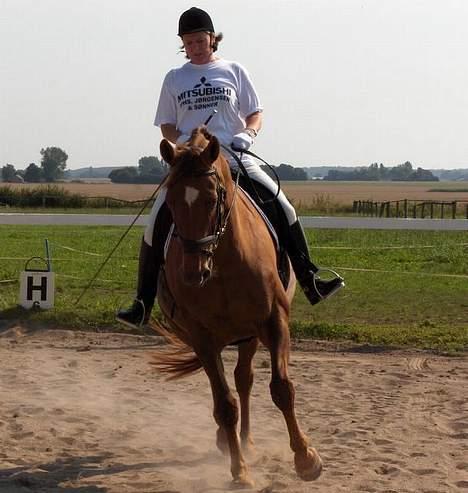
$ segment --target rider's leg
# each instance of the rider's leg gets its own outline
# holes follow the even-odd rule
[[[300,285],[311,304],[315,304],[335,293],[344,286],[344,282],[340,275],[330,280],[320,279],[317,273],[320,269],[311,261],[307,243],[302,227],[297,217],[295,210],[281,190],[276,201],[266,205],[259,204],[269,218],[273,214],[277,217],[272,220],[281,243],[285,246],[293,268]],[[277,185],[259,166],[251,166],[248,170],[249,175],[254,182],[260,184],[260,197],[265,201],[265,195],[269,195],[270,200],[277,194]],[[258,200],[257,194],[248,190],[254,200]]]
[[[159,193],[153,206],[141,245],[139,259],[139,263],[136,295],[132,304],[129,308],[120,310],[117,314],[117,320],[131,327],[140,327],[148,322],[155,300],[157,292],[157,280],[160,267],[164,260],[164,246],[170,225],[170,213],[165,202],[166,191],[163,187]]]

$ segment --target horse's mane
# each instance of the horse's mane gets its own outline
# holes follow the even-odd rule
[[[166,186],[170,187],[182,177],[196,174],[205,170],[208,166],[199,157],[213,136],[203,125],[194,129],[188,142],[187,142],[176,147],[174,161],[171,166],[167,180]]]

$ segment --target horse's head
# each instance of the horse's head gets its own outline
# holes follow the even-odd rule
[[[198,128],[193,131],[188,143],[174,148],[167,140],[163,140],[160,146],[161,156],[170,166],[170,172],[166,183],[167,189],[166,202],[172,214],[175,226],[174,233],[183,250],[181,267],[183,281],[187,284],[201,287],[210,279],[213,269],[213,256],[226,226],[228,212],[226,206],[226,183],[229,170],[226,160],[220,153],[220,146],[218,140],[203,128]]]

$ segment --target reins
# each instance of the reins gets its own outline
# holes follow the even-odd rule
[[[278,197],[281,191],[281,185],[279,177],[275,170],[273,166],[260,157],[254,153],[248,150],[236,150],[222,144],[220,144],[223,149],[233,158],[254,192],[255,192],[256,198],[261,205],[270,203],[275,201]],[[242,158],[242,154],[247,154],[264,163],[272,171],[275,176],[277,184],[277,190],[273,198],[264,200],[259,195],[254,182],[250,177],[242,162],[241,158],[235,152],[239,152]]]
[[[160,189],[167,179],[168,175],[167,174],[152,194],[144,203],[140,210],[112,249],[97,270],[93,277],[92,277],[75,302],[75,307],[80,302],[84,295],[89,289],[107,263],[130,231],[136,222],[148,205],[154,198]]]

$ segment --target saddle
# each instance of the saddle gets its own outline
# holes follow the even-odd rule
[[[290,282],[291,267],[288,255],[286,249],[286,240],[288,236],[288,230],[289,226],[287,218],[279,202],[274,198],[274,194],[262,184],[258,182],[254,183],[246,178],[241,174],[239,178],[239,184],[242,189],[255,207],[264,221],[275,243],[277,252],[277,267],[279,276],[285,290]],[[237,179],[234,175],[233,179]]]

